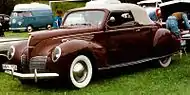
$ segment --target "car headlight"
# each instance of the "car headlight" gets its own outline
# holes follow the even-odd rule
[[[13,46],[11,46],[7,53],[7,57],[10,61],[12,59],[15,54],[15,47]]]
[[[21,23],[19,20],[18,25],[22,25],[22,21]]]
[[[17,22],[16,19],[12,19],[12,23],[15,24]]]
[[[58,62],[56,61],[60,58],[61,54],[61,49],[58,45],[52,52],[52,61],[54,62]]]

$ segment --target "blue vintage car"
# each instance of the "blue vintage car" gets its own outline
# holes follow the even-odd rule
[[[33,3],[29,4],[19,4],[15,6],[10,18],[10,23],[9,21],[10,26],[10,30],[15,31],[25,30],[29,32],[31,32],[35,29],[44,28],[50,28],[52,26],[53,22],[53,14],[51,9],[49,5],[42,4],[36,3]]]

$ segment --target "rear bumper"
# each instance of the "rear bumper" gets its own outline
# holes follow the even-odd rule
[[[18,77],[20,79],[34,79],[36,83],[38,79],[50,79],[54,78],[59,77],[59,74],[57,73],[37,73],[37,70],[35,69],[34,73],[29,73],[25,74],[16,72],[14,72],[14,70],[10,71],[12,70],[5,70],[5,74],[6,73],[14,77]]]

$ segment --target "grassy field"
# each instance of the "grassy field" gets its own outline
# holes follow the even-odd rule
[[[3,33],[5,34],[5,37],[12,38],[27,38],[28,37],[28,33],[26,32],[17,32],[15,33],[11,31]]]
[[[178,58],[178,56],[173,57],[173,61],[171,65],[167,68],[153,68],[149,66],[150,63],[132,66],[130,67],[121,68],[107,71],[103,71],[99,73],[101,73],[96,79],[91,82],[89,86],[83,89],[77,90],[66,89],[66,87],[62,86],[63,87],[57,86],[55,85],[57,84],[50,84],[46,82],[41,85],[21,85],[18,79],[14,79],[10,76],[3,73],[0,73],[0,95],[189,95],[190,93],[190,58],[189,60],[190,55],[186,56],[185,56],[181,59]]]

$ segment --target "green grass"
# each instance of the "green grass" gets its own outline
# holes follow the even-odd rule
[[[27,32],[17,32],[15,33],[11,31],[3,33],[5,34],[5,37],[10,38],[27,38],[29,36]]]
[[[45,84],[50,86],[49,87],[45,86],[46,87],[35,85],[21,85],[18,79],[12,79],[12,77],[3,73],[0,73],[0,95],[189,95],[190,93],[190,58],[189,60],[190,55],[185,57],[181,59],[175,56],[173,61],[171,65],[167,68],[152,68],[145,66],[147,64],[143,64],[116,70],[107,72],[107,71],[102,72],[100,76],[98,78],[91,82],[89,86],[83,89],[77,90],[65,89],[65,87],[60,87],[52,86],[52,88],[49,84]]]

